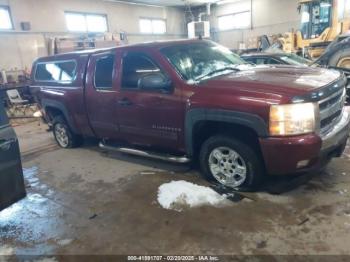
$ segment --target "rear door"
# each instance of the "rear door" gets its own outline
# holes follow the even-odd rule
[[[113,50],[105,52],[94,54],[91,57],[89,61],[87,73],[87,79],[85,93],[86,109],[91,126],[95,134],[99,138],[112,139],[118,137],[118,130],[116,112],[116,90],[115,79],[117,70],[115,60],[116,62],[116,52]]]
[[[18,142],[16,135],[13,129],[9,124],[4,108],[3,101],[0,93],[0,211],[5,208],[24,197],[26,196],[22,170],[20,154]]]

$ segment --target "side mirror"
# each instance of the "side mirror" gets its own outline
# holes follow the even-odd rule
[[[161,73],[152,73],[144,76],[140,78],[138,82],[138,86],[140,89],[149,90],[168,92],[171,90],[172,82],[172,81]]]

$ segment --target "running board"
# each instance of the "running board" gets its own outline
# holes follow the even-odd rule
[[[162,154],[146,151],[142,151],[142,150],[124,147],[120,147],[112,146],[107,145],[100,141],[99,146],[99,147],[106,150],[119,152],[134,155],[150,158],[155,159],[161,160],[174,163],[179,163],[183,164],[188,163],[192,160],[184,156],[178,156],[180,157],[163,154]]]

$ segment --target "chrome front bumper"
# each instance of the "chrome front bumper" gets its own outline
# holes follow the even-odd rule
[[[323,151],[338,145],[342,143],[349,135],[350,129],[350,107],[345,107],[340,120],[337,124],[335,124],[333,128],[328,132],[325,135],[321,136],[322,142],[322,146],[321,150]]]

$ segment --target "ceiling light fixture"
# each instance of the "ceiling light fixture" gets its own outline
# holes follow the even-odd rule
[[[104,2],[119,3],[124,4],[135,5],[146,6],[153,7],[164,8],[164,6],[156,5],[149,4],[143,3],[132,2],[119,0],[103,0]]]
[[[229,4],[234,2],[236,1],[228,0],[220,0],[215,3],[218,5]]]

